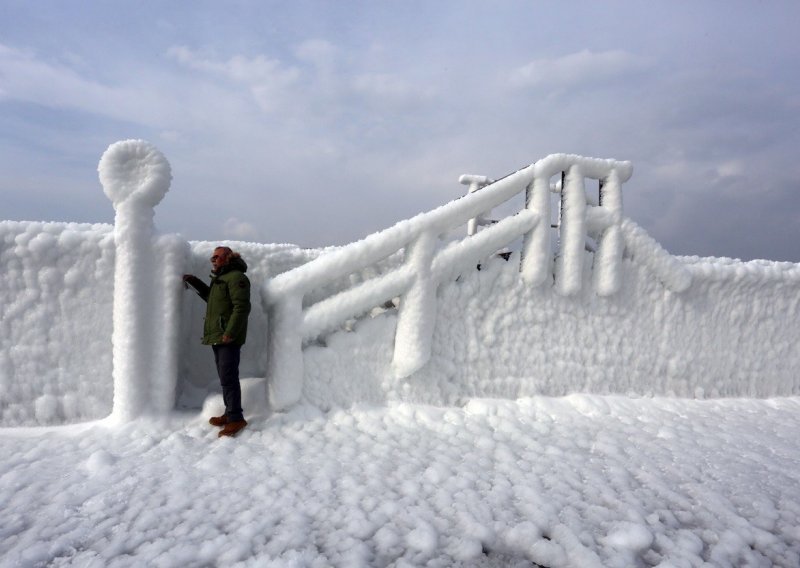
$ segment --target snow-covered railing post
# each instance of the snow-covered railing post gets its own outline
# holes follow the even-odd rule
[[[594,256],[593,277],[594,288],[599,296],[609,296],[615,294],[620,289],[622,282],[622,258],[624,250],[624,241],[621,227],[622,217],[622,196],[620,178],[617,170],[612,170],[607,176],[599,181],[599,196],[598,207],[589,208],[587,219],[587,231],[597,235],[597,249]]]
[[[551,243],[550,224],[551,209],[550,204],[550,188],[549,175],[537,175],[531,183],[526,187],[525,208],[539,215],[542,221],[537,224],[532,230],[524,235],[520,261],[521,276],[528,285],[535,286],[540,285],[551,276],[551,256],[550,247]]]
[[[160,411],[173,407],[174,388],[165,388],[160,384],[172,370],[159,367],[170,365],[170,358],[164,355],[164,344],[169,341],[162,311],[166,309],[158,273],[160,260],[155,241],[154,209],[168,191],[171,180],[171,169],[167,160],[153,145],[141,140],[127,140],[112,144],[102,156],[98,168],[100,181],[115,210],[114,236],[116,248],[114,286],[112,353],[114,392],[112,416],[121,421],[131,420],[147,411]]]
[[[406,264],[412,268],[414,275],[414,282],[406,293],[400,305],[396,330],[393,363],[396,378],[404,378],[416,371],[430,358],[436,311],[436,291],[439,283],[433,277],[431,266],[439,236],[429,231],[423,233],[406,248]]]
[[[302,389],[303,366],[302,345],[302,295],[292,294],[281,298],[273,303],[268,304],[267,324],[269,328],[268,339],[267,371],[269,379],[269,400],[272,407],[280,409],[286,408],[299,401]]]
[[[586,200],[584,184],[584,178],[579,165],[575,164],[569,167],[564,175],[562,184],[560,234],[560,249],[555,266],[555,284],[557,293],[561,295],[572,295],[578,293],[581,288],[586,230],[585,226],[586,214]]]
[[[467,174],[460,176],[459,181],[460,184],[469,186],[467,194],[469,195],[491,183],[491,181],[488,177],[484,176],[470,175]],[[467,236],[473,236],[477,233],[477,229],[479,222],[479,217],[474,217],[469,219],[467,225]]]

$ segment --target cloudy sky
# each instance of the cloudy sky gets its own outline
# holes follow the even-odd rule
[[[156,144],[173,165],[173,185],[155,215],[159,230],[204,240],[229,238],[316,246],[347,243],[461,195],[458,176],[466,172],[499,177],[554,152],[632,160],[635,174],[624,187],[624,210],[673,253],[800,261],[800,42],[795,24],[800,18],[800,1],[455,1],[149,1],[0,0],[0,219],[112,222],[114,213],[99,184],[95,167],[110,142],[139,137]]]

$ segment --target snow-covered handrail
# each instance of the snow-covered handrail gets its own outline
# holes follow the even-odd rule
[[[315,338],[393,297],[401,296],[392,365],[398,379],[412,374],[429,360],[436,310],[436,290],[439,284],[522,236],[520,273],[529,285],[540,285],[555,278],[556,292],[568,296],[581,290],[585,237],[587,233],[597,236],[598,246],[593,274],[595,290],[603,296],[618,292],[621,281],[621,261],[626,239],[622,231],[621,185],[632,176],[631,163],[556,153],[493,183],[486,178],[461,179],[476,187],[468,195],[374,234],[264,282],[260,289],[270,324],[268,347],[268,374],[273,408],[286,408],[301,399],[303,375],[302,341]],[[404,264],[388,273],[304,308],[303,299],[307,294],[335,280],[368,267],[404,249]],[[470,237],[438,250],[439,236],[478,217],[525,191],[525,209]],[[562,174],[561,237],[554,276],[551,271],[550,178]],[[587,205],[584,184],[586,178],[600,180],[600,197],[598,206]]]

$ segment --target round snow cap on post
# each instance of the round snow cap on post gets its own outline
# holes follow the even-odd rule
[[[143,140],[124,140],[110,145],[101,158],[98,167],[99,178],[105,193],[112,202],[115,209],[124,202],[130,199],[154,207],[161,201],[168,191],[172,177],[170,164],[161,152],[152,144]]]

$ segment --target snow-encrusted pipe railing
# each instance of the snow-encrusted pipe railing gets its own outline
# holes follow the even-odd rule
[[[419,276],[416,271],[430,255],[425,246],[435,245],[439,235],[503,203],[524,189],[532,180],[532,166],[494,183],[490,190],[474,193],[365,238],[265,282],[260,289],[270,328],[268,344],[268,367],[271,405],[276,408],[285,408],[298,401],[302,390],[303,365],[301,347],[303,340],[315,337],[324,330],[333,329],[346,319],[363,313],[386,300],[396,296],[403,296],[404,315],[399,315],[399,356],[395,357],[398,375],[409,373],[412,367],[423,363],[425,348],[422,344],[429,333],[416,333],[426,327],[414,325],[414,314],[422,314],[427,319],[434,318],[435,314],[425,314],[423,310],[412,308],[414,304],[431,306],[431,298],[435,301],[435,287],[438,283]],[[419,263],[407,263],[414,255],[406,254],[406,264],[397,270],[309,307],[303,313],[302,302],[305,294],[334,280],[376,263],[406,247],[418,250]],[[410,356],[403,360],[415,348],[422,351],[422,356]],[[405,294],[416,287],[415,294],[410,298]],[[517,238],[517,234],[497,248]],[[428,235],[423,243],[421,235]],[[486,230],[494,232],[495,226]]]
[[[373,265],[405,247],[423,232],[430,231],[441,234],[490,209],[497,207],[523,190],[533,180],[533,166],[529,166],[498,181],[486,188],[453,201],[431,211],[400,222],[393,226],[317,258],[312,261],[267,281],[262,287],[262,292],[268,301],[274,301],[286,294],[299,293],[304,294],[329,282],[353,273],[363,267]]]
[[[542,222],[541,216],[532,211],[524,210],[515,215],[500,221],[490,229],[478,233],[472,238],[449,244],[435,258],[432,265],[431,271],[436,281],[440,282],[453,278],[463,271],[475,266],[480,260],[485,258],[520,236],[529,232]]]
[[[386,300],[404,294],[412,285],[414,278],[413,266],[405,264],[395,270],[361,283],[334,296],[322,300],[306,309],[302,315],[301,334],[303,340],[308,340],[335,329],[345,320],[365,313]],[[512,217],[502,220],[490,231],[482,231],[473,238],[450,244],[436,255],[431,264],[431,272],[436,283],[455,277],[462,271],[470,268],[508,243],[535,226],[539,217],[531,212],[523,211]]]
[[[165,315],[177,313],[175,294],[161,298],[160,294],[167,294],[160,279],[163,253],[171,255],[172,246],[157,248],[154,221],[154,209],[168,191],[171,180],[171,169],[167,160],[153,145],[141,140],[127,140],[111,144],[101,158],[98,167],[100,181],[115,210],[114,236],[116,248],[114,282],[112,357],[114,389],[112,417],[121,421],[129,420],[146,412],[170,409],[174,404],[175,358],[164,350],[176,338],[169,333],[170,323],[164,321]],[[172,384],[162,384],[171,379]]]
[[[577,229],[568,233],[569,247],[577,248],[573,241],[579,242],[582,255],[587,219],[602,233],[619,220],[620,211],[586,212],[583,178],[590,177],[613,188],[630,178],[632,171],[629,163],[560,154],[550,156],[484,187],[485,178],[466,179],[474,190],[466,196],[349,245],[265,282],[260,289],[270,324],[268,363],[272,406],[285,409],[299,400],[302,392],[303,370],[302,342],[341,325],[346,319],[363,314],[389,298],[401,296],[393,362],[396,376],[404,378],[418,369],[428,360],[435,315],[436,289],[439,283],[520,237],[524,239],[520,269],[525,280],[532,285],[544,284],[550,274],[550,178],[560,172],[570,171],[569,191],[575,204],[568,216]],[[381,261],[401,249],[406,249],[405,264],[400,268],[331,297],[303,310],[303,299],[306,294],[328,283]],[[477,219],[522,191],[526,191],[526,207],[522,212],[436,253],[439,235],[466,222]],[[564,293],[575,293],[583,263],[575,266],[574,253],[563,268]]]

